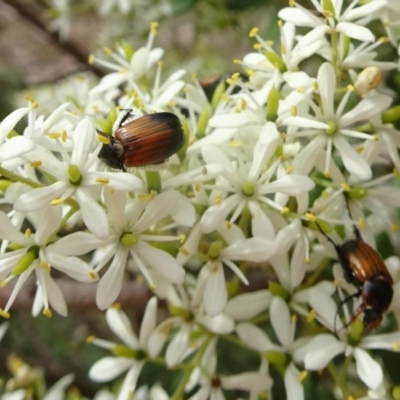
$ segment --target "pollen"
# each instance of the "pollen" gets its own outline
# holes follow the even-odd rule
[[[30,164],[31,167],[33,168],[37,168],[41,166],[42,165],[42,161],[38,160],[34,161],[33,160]]]
[[[395,224],[395,223],[391,225],[390,229],[393,231],[397,231],[399,226],[397,225],[399,224]]]
[[[399,342],[395,341],[394,343],[393,341],[393,350],[397,352],[399,351]]]
[[[52,271],[51,270],[50,264],[46,261],[45,260],[41,260],[40,263],[39,263],[42,268],[48,272]]]
[[[287,207],[283,207],[280,211],[281,215],[283,215],[287,213],[288,211],[289,213],[289,208]]]
[[[394,177],[398,177],[399,175],[399,171],[395,168],[394,167],[393,172]]]
[[[10,318],[10,314],[9,312],[2,309],[0,309],[0,316],[6,319],[9,319]]]
[[[153,35],[157,35],[158,33],[158,29],[159,25],[158,22],[152,22],[150,25],[150,30]]]
[[[353,92],[355,90],[353,85],[348,85],[347,88],[348,91]]]
[[[330,175],[329,171],[324,171],[324,177],[329,178],[330,176]]]
[[[111,56],[113,54],[113,50],[112,49],[108,47],[104,47],[103,50],[103,51],[106,55]]]
[[[342,189],[346,192],[350,192],[351,188],[347,183],[341,183],[340,185]]]
[[[197,181],[194,185],[194,190],[197,192],[199,192],[201,188],[201,184],[198,182]]]
[[[229,146],[231,147],[238,148],[242,146],[242,142],[238,140],[232,140],[229,142]]]
[[[25,236],[29,238],[30,236],[31,238],[32,232],[30,228],[29,228],[28,227],[25,231]]]
[[[207,167],[205,165],[202,169],[202,174],[205,175],[208,173]]]
[[[96,179],[96,183],[103,184],[105,185],[109,183],[109,179],[105,177],[100,177]]]
[[[65,201],[61,198],[55,198],[57,199],[53,199],[50,203],[52,206],[56,206],[61,204]]]
[[[308,374],[307,370],[304,370],[300,372],[297,377],[298,382],[303,382],[306,378]]]
[[[307,322],[311,323],[312,322],[315,320],[316,316],[316,311],[315,309],[311,309],[308,314],[307,317]]]
[[[291,115],[293,116],[297,116],[297,108],[296,106],[292,106],[291,109]]]
[[[291,165],[287,167],[285,171],[286,171],[287,174],[289,174],[293,172],[294,168],[294,167],[295,166]]]
[[[291,317],[291,321],[294,323],[296,323],[298,318],[297,317],[296,313],[295,315],[294,313]]]
[[[180,247],[179,250],[180,253],[186,256],[189,256],[190,254],[188,250],[184,247]]]
[[[232,227],[232,223],[229,221],[225,221],[225,225],[228,230],[230,230]]]
[[[223,200],[221,196],[217,196],[219,197],[214,198],[213,202],[215,205],[220,204],[222,200]]]
[[[113,303],[111,306],[111,308],[118,310],[122,309],[121,308],[121,304],[119,303]]]
[[[95,61],[95,58],[93,54],[90,54],[88,58],[88,64],[93,65]]]
[[[155,291],[157,287],[156,284],[153,283],[149,286],[150,290]]]
[[[52,313],[50,309],[46,308],[43,310],[43,315],[47,316],[46,317],[50,318],[52,317]]]
[[[249,33],[249,37],[253,38],[254,37],[257,35],[259,29],[257,28],[259,27],[253,27]]]
[[[91,335],[86,338],[86,343],[91,343],[96,339],[95,336]]]
[[[180,233],[179,238],[180,243],[184,243],[186,239],[186,235],[185,234],[181,234]]]
[[[316,220],[316,216],[314,214],[310,213],[306,213],[305,216],[305,217],[308,221],[315,222]]]
[[[234,59],[233,62],[235,64],[241,64],[241,60],[237,59]]]
[[[97,280],[98,278],[98,274],[96,272],[92,271],[89,273],[89,275],[92,279]]]
[[[60,138],[61,134],[58,132],[52,132],[48,134],[48,136],[49,138],[54,140]]]

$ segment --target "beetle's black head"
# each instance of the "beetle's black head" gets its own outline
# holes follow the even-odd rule
[[[383,279],[377,278],[377,279],[366,281],[363,286],[362,293],[363,302],[365,307],[363,321],[372,328],[375,328],[379,326],[382,319],[382,315],[388,308],[392,300],[393,294],[393,289],[390,283]]]
[[[116,141],[114,137],[110,137],[110,144],[104,144],[101,149],[98,155],[99,159],[100,159],[110,167],[116,169],[125,171],[124,162],[123,164],[124,158],[124,150],[121,144]]]

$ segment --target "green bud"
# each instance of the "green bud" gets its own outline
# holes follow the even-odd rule
[[[337,126],[335,122],[331,121],[328,121],[327,123],[329,127],[329,128],[325,130],[325,133],[328,135],[333,135],[335,134],[337,130]]]
[[[368,188],[360,186],[353,186],[347,194],[347,195],[350,199],[354,199],[359,200],[365,198],[368,194]]]
[[[213,94],[211,101],[211,105],[214,110],[215,110],[219,103],[226,89],[226,84],[224,79],[221,79],[221,80],[216,87]]]
[[[130,348],[124,345],[122,345],[121,344],[113,347],[111,351],[113,355],[119,357],[136,358],[137,356],[138,351]]]
[[[287,362],[288,364],[289,359],[287,355],[281,352],[275,351],[267,351],[265,354],[266,359],[270,362],[269,363],[277,367],[282,366],[286,366]]]
[[[254,194],[255,187],[254,183],[250,182],[247,181],[242,184],[242,193],[245,195],[250,197],[251,196]]]
[[[398,105],[396,106],[391,108],[382,113],[382,121],[384,124],[393,123],[397,122],[400,118],[400,105]]]
[[[222,242],[219,240],[217,240],[212,243],[211,244],[208,250],[208,257],[211,259],[215,259],[219,257],[220,253],[222,250]]]
[[[275,86],[273,86],[269,94],[267,101],[267,120],[273,122],[277,120],[278,116],[279,102],[280,98],[280,94],[278,90]]]
[[[146,170],[145,173],[147,184],[148,191],[154,191],[158,193],[161,191],[161,180],[159,171],[152,171]]]
[[[318,231],[322,230],[325,234],[330,234],[334,229],[329,223],[323,220],[321,220],[317,218],[318,219],[314,222],[315,221],[309,221],[308,223],[309,227],[313,229]],[[319,225],[319,229],[318,227]]]
[[[7,179],[0,179],[0,191],[4,193],[13,182]]]
[[[13,276],[17,276],[21,274],[26,271],[37,258],[38,258],[39,254],[39,247],[37,246],[33,246],[28,249],[28,250],[20,259],[16,264],[11,273]]]
[[[273,65],[282,73],[286,72],[286,68],[285,64],[282,59],[277,53],[269,51],[267,51],[265,55],[266,55],[266,57],[270,62]]]
[[[328,11],[333,15],[335,15],[335,9],[333,5],[331,0],[323,0],[322,6],[323,4],[323,9],[324,11]]]
[[[176,316],[187,322],[189,322],[193,321],[193,314],[187,310],[179,307],[169,306],[168,309],[170,313],[172,316]]]
[[[205,136],[206,129],[208,125],[208,122],[210,117],[210,113],[208,108],[207,107],[203,109],[199,116],[198,120],[196,137],[199,138],[201,138]]]
[[[357,318],[352,324],[350,330],[349,340],[350,344],[355,345],[357,345],[361,339],[363,333],[364,327],[363,321],[361,319]]]
[[[120,242],[123,246],[127,247],[131,247],[135,245],[137,242],[137,236],[130,232],[125,232],[127,233],[123,233],[120,237]]]
[[[75,186],[79,186],[82,181],[82,176],[80,172],[80,170],[78,166],[74,164],[70,164],[68,167],[68,171],[69,179],[70,183]]]
[[[278,296],[285,300],[288,299],[289,295],[289,293],[278,283],[270,280],[268,289],[274,296]]]

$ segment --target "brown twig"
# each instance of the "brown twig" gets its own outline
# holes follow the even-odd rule
[[[41,32],[51,39],[56,45],[72,56],[80,63],[84,64],[86,68],[93,72],[97,77],[102,78],[106,73],[100,68],[94,65],[88,63],[88,53],[86,49],[82,49],[78,44],[70,40],[60,41],[57,32],[50,32],[46,22],[35,7],[27,2],[16,0],[2,0],[18,12],[21,17],[22,17],[38,28]]]
[[[73,311],[84,312],[98,309],[95,302],[97,284],[93,283],[82,283],[63,279],[59,279],[55,281],[62,291],[69,310]],[[121,305],[124,310],[129,310],[139,314],[143,312],[148,300],[151,296],[151,292],[145,284],[139,284],[135,282],[124,282],[120,295],[117,300]],[[30,287],[24,287],[18,295],[13,304],[12,309],[22,311],[32,309],[36,288],[32,283]],[[0,307],[4,308],[14,288],[15,282],[10,282],[4,288],[0,289]]]

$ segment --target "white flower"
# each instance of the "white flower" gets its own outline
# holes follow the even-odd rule
[[[304,390],[302,385],[300,372],[292,361],[287,365],[283,365],[282,360],[272,353],[279,353],[293,355],[295,351],[299,346],[299,342],[295,342],[295,321],[290,316],[289,309],[284,301],[279,297],[274,297],[271,302],[270,313],[271,323],[280,345],[274,344],[262,329],[250,323],[240,323],[237,327],[237,332],[241,340],[253,349],[254,349],[262,355],[266,352],[268,360],[268,352],[271,352],[270,363],[277,363],[277,368],[285,368],[284,379],[286,391],[286,398],[289,400],[302,400],[304,397]]]
[[[14,204],[14,209],[21,212],[29,212],[39,210],[50,205],[57,207],[73,195],[79,205],[83,220],[87,227],[98,237],[104,239],[109,236],[109,228],[106,214],[102,206],[96,202],[103,186],[118,190],[143,191],[143,185],[141,180],[131,174],[94,171],[92,167],[97,160],[97,155],[102,144],[97,145],[96,151],[92,149],[93,142],[95,135],[95,129],[90,119],[82,119],[75,129],[73,139],[73,150],[70,157],[65,151],[61,154],[65,160],[61,161],[45,149],[38,149],[26,157],[31,161],[40,162],[40,170],[55,177],[58,181],[48,186],[34,189],[22,195]]]
[[[47,246],[51,236],[59,225],[59,210],[46,208],[38,216],[40,221],[34,234],[28,231],[26,236],[19,232],[4,213],[0,211],[0,236],[20,246],[18,250],[10,251],[0,255],[0,280],[3,285],[18,276],[17,282],[7,303],[1,311],[3,316],[9,317],[8,311],[22,287],[32,273],[35,273],[41,298],[40,308],[44,307],[46,315],[51,316],[49,304],[60,314],[65,316],[67,312],[67,307],[62,293],[50,274],[52,267],[64,273],[77,280],[84,282],[95,282],[98,278],[97,273],[85,262],[75,257],[65,257],[56,252],[51,245]]]
[[[325,173],[328,173],[333,153],[333,146],[337,149],[348,172],[355,175],[359,180],[367,180],[371,178],[372,174],[371,168],[367,161],[361,156],[356,151],[346,139],[346,137],[360,139],[373,140],[373,136],[359,132],[350,128],[353,123],[367,120],[385,110],[390,104],[392,100],[389,96],[381,95],[370,96],[362,99],[353,109],[343,113],[351,92],[348,90],[335,110],[334,101],[336,76],[332,64],[324,63],[319,70],[317,79],[320,97],[321,106],[312,103],[312,109],[316,117],[307,117],[295,116],[285,119],[286,124],[306,128],[292,135],[297,136],[314,137],[302,151],[296,156],[294,161],[295,171],[304,174],[308,174],[314,166],[317,158],[325,147],[327,148],[325,167]]]
[[[106,313],[107,324],[114,333],[123,343],[122,345],[104,340],[94,338],[90,338],[90,341],[95,344],[111,351],[114,355],[103,358],[96,362],[91,368],[89,372],[89,376],[92,380],[100,382],[106,382],[114,379],[120,375],[126,373],[123,383],[118,395],[117,400],[124,400],[133,396],[140,373],[147,360],[149,349],[149,338],[156,325],[157,309],[157,300],[154,296],[147,304],[138,337],[134,332],[127,316],[122,311],[115,307],[108,309]]]
[[[149,202],[134,200],[128,202],[126,192],[113,192],[105,191],[105,198],[108,209],[108,216],[110,220],[111,232],[107,239],[101,240],[88,233],[80,232],[74,233],[63,238],[53,245],[60,254],[79,255],[85,254],[97,248],[105,247],[102,251],[103,257],[96,266],[96,271],[98,271],[111,261],[106,273],[100,279],[96,297],[96,303],[101,310],[110,306],[116,299],[120,293],[126,266],[129,254],[133,260],[135,266],[144,276],[149,284],[154,287],[154,282],[147,268],[153,269],[169,281],[180,284],[184,279],[185,271],[171,255],[164,251],[152,246],[146,242],[159,241],[174,241],[179,239],[175,236],[167,236],[152,234],[150,230],[153,226],[172,213],[179,204],[179,194],[174,191],[163,192]]]
[[[265,166],[274,152],[278,138],[278,132],[274,123],[266,123],[261,130],[259,138],[254,147],[252,161],[235,165],[221,150],[211,146],[204,146],[202,152],[205,162],[211,164],[218,163],[224,168],[220,178],[215,185],[207,185],[206,188],[215,189],[210,198],[215,200],[216,204],[208,208],[203,215],[201,221],[202,230],[206,233],[215,230],[227,217],[231,213],[230,222],[234,222],[247,206],[253,217],[252,222],[253,232],[271,230],[265,238],[273,238],[274,234],[271,224],[262,209],[260,204],[266,204],[280,211],[284,208],[267,197],[268,194],[280,192],[295,196],[309,191],[314,187],[314,183],[306,176],[288,175],[273,181],[273,176],[278,165],[274,163],[268,170],[264,170]]]

